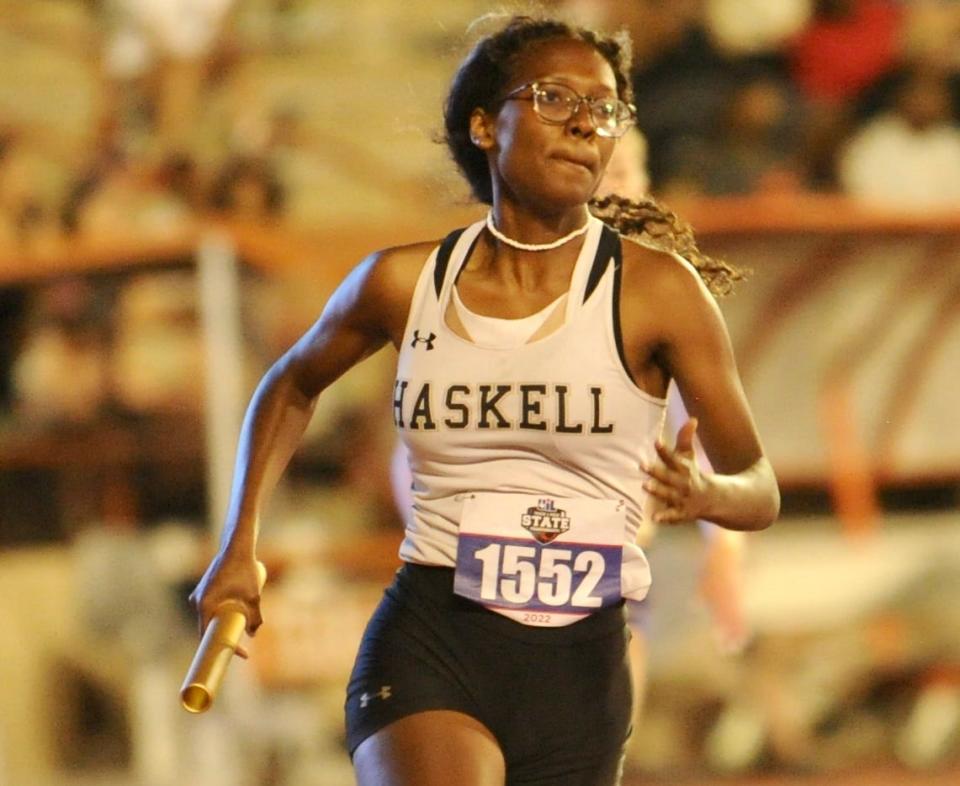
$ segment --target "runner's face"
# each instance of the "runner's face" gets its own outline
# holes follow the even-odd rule
[[[529,89],[519,92],[518,98],[505,101],[496,116],[474,117],[474,121],[480,123],[491,167],[495,198],[506,198],[534,207],[554,212],[581,206],[588,201],[596,189],[614,147],[615,140],[599,136],[594,128],[586,105],[582,104],[566,123],[554,124],[545,121],[536,114]],[[532,82],[562,84],[582,96],[593,97],[617,96],[617,87],[614,71],[602,55],[587,43],[575,40],[560,39],[537,43],[519,58],[503,95]]]

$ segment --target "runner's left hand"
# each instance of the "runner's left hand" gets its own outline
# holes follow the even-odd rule
[[[701,517],[706,508],[708,489],[706,479],[698,467],[694,447],[697,424],[697,418],[689,418],[677,433],[676,443],[672,449],[659,440],[655,444],[658,460],[651,466],[642,467],[649,476],[642,486],[662,504],[652,518],[656,523],[673,524],[694,521]]]

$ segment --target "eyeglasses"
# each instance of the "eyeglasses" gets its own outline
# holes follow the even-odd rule
[[[549,124],[561,125],[566,123],[577,114],[582,104],[586,104],[591,123],[598,135],[611,138],[622,137],[635,122],[635,107],[615,97],[603,97],[593,98],[581,95],[565,84],[532,82],[520,86],[505,96],[503,100],[532,100],[534,111],[541,120]],[[518,94],[529,88],[531,92],[529,96],[522,96]]]

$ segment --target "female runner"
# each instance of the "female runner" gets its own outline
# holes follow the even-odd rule
[[[626,42],[547,19],[517,17],[476,44],[454,79],[444,112],[448,145],[478,200],[491,205],[487,218],[444,239],[374,252],[343,281],[312,328],[267,372],[254,395],[244,423],[222,546],[192,596],[204,627],[219,603],[234,598],[245,604],[251,635],[261,623],[255,556],[259,511],[299,442],[319,394],[350,367],[389,342],[399,351],[393,406],[395,424],[409,451],[414,504],[400,551],[402,565],[367,627],[346,694],[347,741],[359,783],[476,786],[488,784],[617,784],[632,711],[623,598],[642,599],[650,583],[649,567],[634,537],[644,518],[670,524],[706,519],[731,530],[761,530],[776,518],[780,498],[738,378],[729,340],[711,291],[728,287],[736,272],[699,254],[690,236],[653,203],[606,198],[589,205],[617,139],[632,125]],[[672,448],[659,442],[669,381],[674,380],[690,414]],[[674,253],[624,239],[597,214],[631,235],[665,235]],[[692,448],[698,434],[714,470],[700,470]]]

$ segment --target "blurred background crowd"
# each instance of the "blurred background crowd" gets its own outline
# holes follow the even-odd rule
[[[0,118],[0,239],[8,243],[38,242],[51,234],[114,231],[118,226],[159,233],[201,210],[304,226],[330,217],[330,190],[363,189],[347,202],[375,212],[422,180],[430,132],[436,128],[442,88],[469,19],[491,9],[486,2],[411,3],[400,13],[372,0],[348,3],[307,0],[89,0],[19,3],[6,0],[0,24],[3,114]],[[576,0],[555,3],[591,25],[629,29],[635,45],[634,85],[640,127],[647,137],[653,190],[671,203],[689,196],[813,190],[837,191],[906,211],[950,206],[957,200],[960,178],[960,48],[960,7],[948,0],[635,0]],[[395,130],[421,137],[398,157]]]
[[[226,693],[211,714],[187,718],[174,696],[196,640],[186,596],[210,555],[241,409],[260,374],[316,316],[331,287],[351,265],[374,248],[439,235],[480,215],[437,138],[446,86],[470,39],[524,3],[467,0],[0,0],[0,617],[0,786],[340,785],[351,782],[341,738],[342,690],[361,626],[395,565],[400,524],[389,479],[391,354],[381,352],[329,390],[271,511],[263,548],[271,577],[252,661],[233,665]],[[693,529],[662,535],[651,553],[657,589],[644,724],[631,754],[627,782],[662,783],[953,784],[960,778],[960,531],[957,524],[960,452],[954,393],[960,346],[960,7],[956,0],[546,0],[541,4],[591,27],[629,30],[634,46],[633,86],[640,134],[623,139],[617,163],[699,228],[704,249],[754,269],[754,280],[723,304],[748,392],[784,490],[784,521],[744,548],[741,601],[756,635],[737,658],[719,653],[698,589],[700,558]]]

